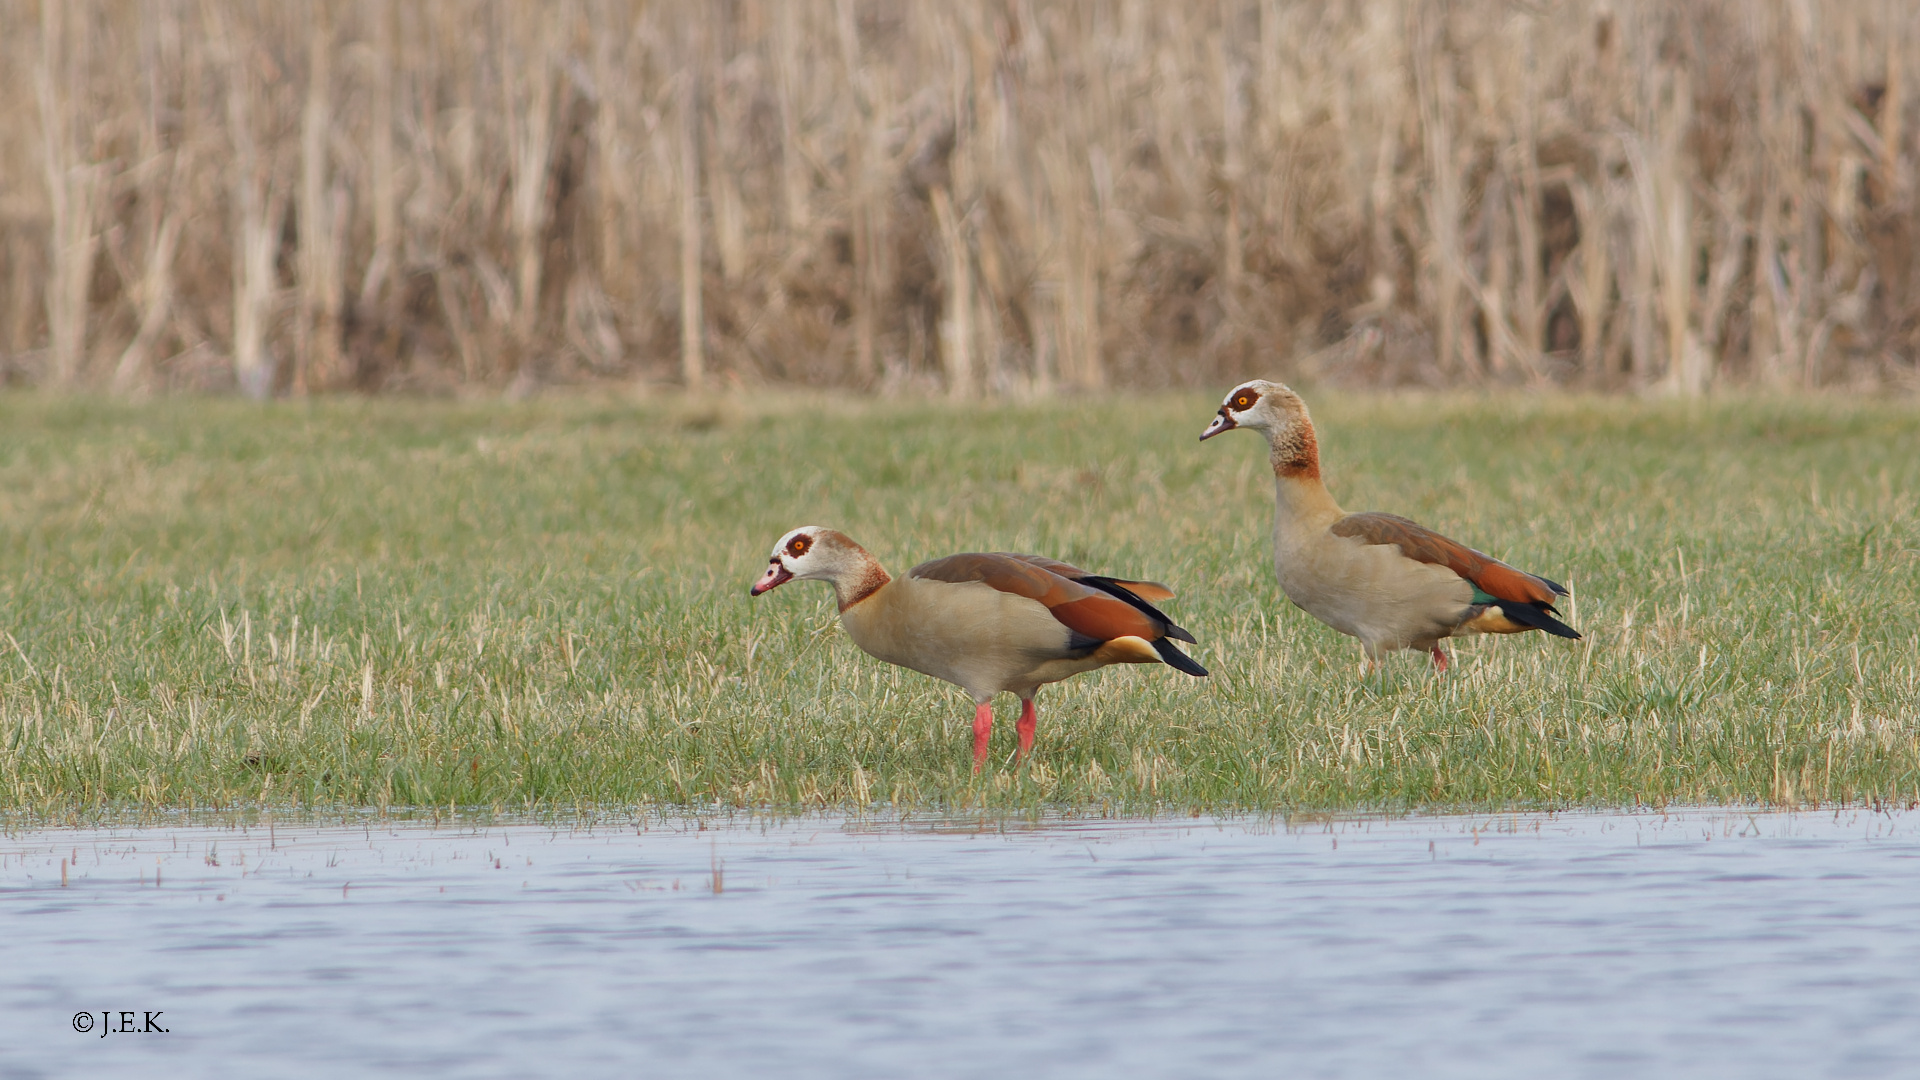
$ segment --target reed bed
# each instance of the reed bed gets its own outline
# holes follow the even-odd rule
[[[1716,386],[1913,388],[1920,349],[1913,116],[1916,37],[1905,2],[1768,0],[1466,2],[1226,0],[1208,3],[880,0],[494,3],[382,0],[0,0],[0,90],[19,105],[0,120],[0,378],[64,388],[238,390],[255,397],[348,389],[530,393],[544,385],[615,380],[688,384],[784,383],[969,397],[1117,387],[1214,387],[1253,372],[1352,385],[1515,385],[1701,394]]]
[[[1604,397],[1359,396],[1315,395],[1330,483],[1348,507],[1397,510],[1568,584],[1579,643],[1533,635],[1461,642],[1446,678],[1407,655],[1366,676],[1357,645],[1285,604],[1269,564],[1270,476],[1257,438],[1196,439],[1215,402],[1195,396],[1000,405],[800,397],[440,403],[347,398],[303,403],[0,398],[0,806],[17,819],[188,808],[564,811],[715,806],[1110,811],[1421,809],[1692,804],[1907,805],[1920,798],[1920,436],[1909,407],[1826,398],[1648,402]],[[1010,698],[984,776],[970,774],[970,701],[955,688],[861,655],[840,630],[827,589],[807,582],[749,599],[774,538],[807,522],[842,526],[895,569],[959,550],[1026,550],[1173,585],[1170,613],[1197,634],[1206,680],[1155,667],[1111,668],[1043,690],[1036,755],[1015,769]]]

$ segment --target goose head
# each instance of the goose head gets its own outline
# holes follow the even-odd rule
[[[1230,430],[1248,428],[1266,433],[1271,441],[1280,442],[1294,425],[1307,420],[1304,404],[1297,394],[1285,385],[1265,380],[1252,380],[1237,387],[1226,396],[1214,419],[1200,436],[1201,441]]]
[[[1245,427],[1266,434],[1275,472],[1282,477],[1298,479],[1319,478],[1319,464],[1316,435],[1304,401],[1286,385],[1265,380],[1253,380],[1242,384],[1229,393],[1213,420],[1200,436],[1202,441],[1227,431]]]
[[[824,526],[801,526],[783,535],[773,548],[766,571],[751,588],[750,595],[757,596],[792,580],[823,580],[838,583],[863,571],[871,560],[865,551],[842,533]]]

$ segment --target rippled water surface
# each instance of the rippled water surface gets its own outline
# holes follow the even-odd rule
[[[597,828],[369,826],[45,831],[0,838],[0,1076],[458,1076],[1594,1076],[1859,1077],[1920,1075],[1920,813],[1747,814],[1721,810],[1674,814],[1040,824],[684,821]],[[120,1033],[124,1009],[169,1031]]]

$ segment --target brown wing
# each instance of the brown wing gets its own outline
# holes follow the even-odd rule
[[[1360,513],[1346,516],[1330,527],[1333,535],[1357,538],[1369,545],[1396,545],[1404,556],[1417,561],[1445,566],[1493,598],[1518,603],[1551,604],[1560,590],[1549,581],[1518,570],[1403,517],[1382,513]]]
[[[1037,555],[1013,553],[995,553],[992,557],[1013,559],[1072,580],[1088,576],[1087,572],[1077,567],[1059,560]]]
[[[1007,557],[1017,559],[1075,581],[1096,576],[1064,562],[1037,555],[1006,553]],[[1149,581],[1134,581],[1101,575],[1101,579],[1120,585],[1142,599],[1148,601],[1162,601],[1174,598],[1175,593],[1165,585]]]
[[[992,553],[964,553],[927,562],[911,568],[909,577],[951,582],[980,582],[1001,591],[1024,596],[1044,604],[1058,621],[1080,635],[1102,642],[1130,635],[1152,641],[1164,636],[1165,627],[1143,611],[1106,592],[1082,584],[1048,567],[1054,565],[1073,571],[1067,564],[1031,557]]]

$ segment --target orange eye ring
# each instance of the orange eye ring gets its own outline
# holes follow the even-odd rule
[[[812,539],[804,534],[794,537],[786,546],[786,550],[792,557],[800,557],[805,555],[810,549],[812,545]]]
[[[1236,393],[1231,402],[1232,408],[1236,411],[1243,411],[1252,407],[1258,401],[1258,396],[1251,391],[1243,390]]]

